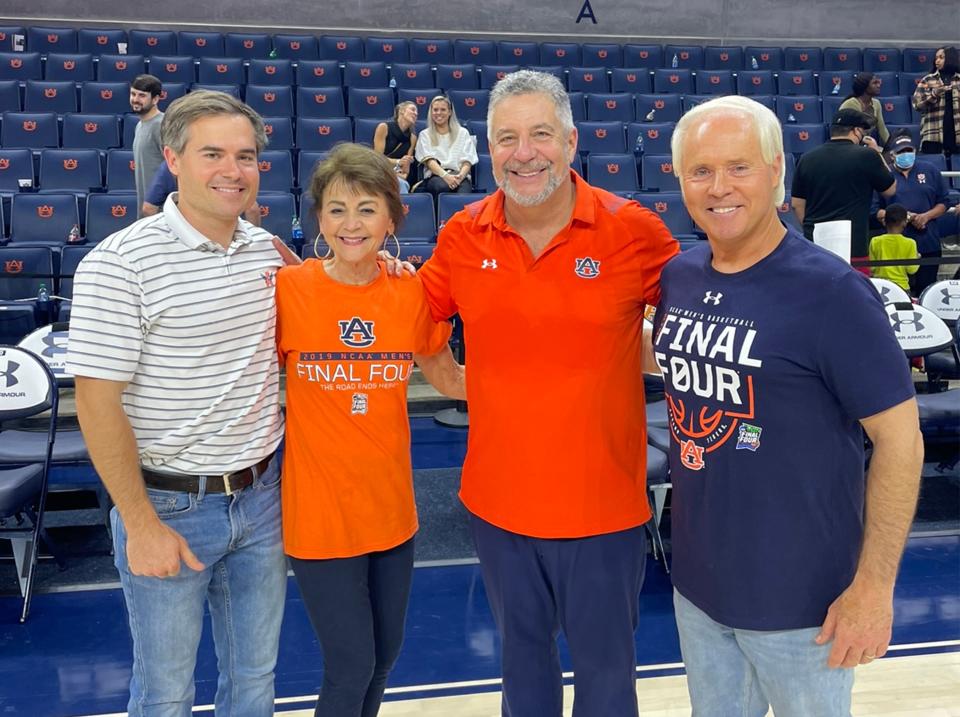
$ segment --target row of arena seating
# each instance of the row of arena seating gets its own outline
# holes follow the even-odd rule
[[[223,33],[211,31],[175,31],[83,28],[1,26],[0,31],[0,51],[22,50],[43,53],[66,53],[160,55],[262,59],[272,56],[289,59],[398,62],[520,64],[571,66],[636,67],[676,67],[698,69],[785,69],[894,71],[921,72],[931,68],[934,48],[848,47],[705,46],[693,44],[666,44],[547,42],[430,38],[372,37],[303,34]]]

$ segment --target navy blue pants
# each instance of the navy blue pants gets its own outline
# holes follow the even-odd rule
[[[574,717],[635,717],[638,713],[635,682],[636,658],[634,635],[638,621],[638,601],[646,564],[646,537],[643,526],[614,533],[575,539],[540,539],[507,532],[471,514],[471,526],[490,606],[502,640],[503,717],[560,717],[562,713],[562,675],[556,638],[562,628],[568,643],[575,675]]]

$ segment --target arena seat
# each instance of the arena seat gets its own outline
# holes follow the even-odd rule
[[[821,48],[809,46],[799,47],[784,47],[784,62],[783,69],[787,71],[814,71],[818,72],[823,69],[823,52]]]
[[[367,88],[349,87],[347,91],[347,109],[350,116],[355,118],[388,119],[392,118],[394,108],[396,103],[394,91],[388,87],[380,88]]]
[[[222,33],[214,31],[198,31],[182,30],[177,33],[177,54],[189,56],[195,58],[216,57],[221,58],[225,56],[224,38]]]
[[[246,83],[244,63],[243,58],[213,57],[201,57],[198,62],[197,71],[198,83],[206,85],[224,84],[233,85],[242,85]],[[276,84],[284,84],[281,80]]]
[[[25,148],[38,149],[46,147],[56,147],[60,146],[59,128],[56,114],[52,112],[3,112],[0,116],[0,145],[4,148]]]
[[[24,91],[24,110],[28,112],[51,112],[61,114],[69,112],[76,112],[78,108],[76,83],[69,81],[60,82],[41,80],[27,80]]]
[[[181,55],[152,55],[147,58],[148,72],[158,78],[162,84],[173,83],[183,83],[188,85],[197,81],[193,57]]]
[[[723,95],[736,94],[734,78],[732,71],[728,70],[705,70],[699,70],[696,74],[695,83],[696,93],[703,95]]]
[[[313,118],[300,118],[297,123],[296,132],[296,147],[302,150],[321,151],[329,151],[336,143],[353,141],[352,121],[348,118],[329,118],[325,119]]]
[[[614,192],[637,192],[640,188],[638,176],[636,159],[633,154],[607,154],[593,153],[587,156],[587,178],[590,184]]]
[[[568,80],[567,85],[570,90],[588,93],[605,93],[610,92],[610,80],[606,68],[597,66],[598,67],[571,67],[568,71]]]
[[[154,55],[174,55],[178,53],[176,34],[172,31],[130,29],[128,33],[128,52],[133,55],[149,56]]]
[[[454,51],[454,63],[461,64],[471,63],[476,65],[483,64],[498,64],[497,47],[493,40],[469,40],[457,39],[453,41]]]
[[[369,62],[379,61],[390,64],[397,63],[406,63],[410,61],[409,39],[398,37],[367,37],[364,42],[364,59]]]
[[[52,27],[32,26],[27,28],[27,46],[31,52],[38,52],[44,55],[51,53],[76,53],[78,49],[78,37],[76,29],[64,27]]]
[[[342,76],[339,64],[336,60],[298,60],[295,75],[296,84],[300,87],[338,87],[342,85]]]
[[[520,68],[520,64],[483,64],[479,66],[479,89],[489,91],[497,82],[508,74],[518,71]]]
[[[578,66],[582,63],[580,44],[572,42],[543,42],[540,46],[539,62],[537,64],[544,66],[558,66],[567,68]]]
[[[435,82],[433,72],[429,63],[425,62],[415,63],[397,62],[392,65],[390,72],[391,81],[397,89],[435,89]]]
[[[40,52],[0,52],[0,80],[15,80],[22,82],[42,79],[42,65]]]
[[[437,231],[434,205],[432,195],[428,193],[402,194],[401,199],[404,205],[405,219],[397,233],[401,245],[409,243],[427,243],[435,241]]]
[[[655,93],[667,93],[680,94],[693,93],[695,90],[692,70],[684,68],[673,69],[671,68],[660,68],[653,71],[653,89]]]
[[[458,120],[462,122],[469,120],[486,120],[489,95],[489,91],[483,90],[450,90],[447,95],[454,107]]]
[[[675,122],[632,122],[627,125],[627,149],[631,149],[636,152],[640,148],[644,154],[658,154],[667,155],[671,154],[671,140]],[[637,138],[638,134],[642,136],[642,142],[638,147]]]
[[[259,192],[290,192],[294,185],[293,165],[291,153],[287,150],[267,149],[259,153],[258,162],[260,181]]]
[[[647,191],[675,192],[680,191],[679,179],[673,174],[672,160],[670,155],[660,155],[644,154],[641,163],[641,177],[643,189]]]
[[[264,116],[294,116],[294,100],[291,85],[260,85],[248,84],[246,88],[246,103],[257,112]]]
[[[595,93],[586,95],[586,117],[590,121],[610,122],[608,121],[629,122],[635,119],[634,97],[628,93],[621,92],[619,93]]]
[[[849,71],[856,72],[862,69],[862,54],[860,48],[854,47],[828,47],[823,49],[823,70],[827,72],[844,71]]]
[[[285,34],[274,34],[273,46],[279,58],[290,59],[295,61],[304,60],[315,60],[320,59],[319,44],[318,40],[315,36],[307,34]],[[323,58],[327,60],[336,58]]]
[[[537,65],[540,61],[539,45],[535,42],[507,40],[497,41],[497,64]]]
[[[271,149],[282,149],[289,150],[294,147],[294,137],[293,124],[292,120],[289,116],[277,117],[264,116],[263,119],[266,133],[269,141],[268,146]]]
[[[624,136],[624,124],[619,121],[585,121],[577,123],[578,135],[578,150],[584,154],[601,153],[606,154],[619,154],[627,152],[627,148]]]
[[[429,38],[411,38],[410,43],[410,62],[426,62],[434,66],[441,64],[450,64],[454,62],[453,42],[449,39]]]
[[[105,54],[116,54],[121,52],[121,44],[128,45],[128,38],[126,30],[115,28],[78,28],[78,52],[83,53],[88,53],[92,55],[101,56]]]
[[[8,111],[15,112],[19,112],[23,110],[19,82],[15,80],[0,80],[0,112]]]
[[[820,96],[779,96],[776,100],[776,113],[782,124],[815,124],[824,122],[822,114]]]
[[[748,96],[753,95],[771,95],[776,94],[776,87],[773,72],[769,70],[745,70],[739,72],[737,76],[737,94]]]
[[[865,48],[862,52],[862,63],[864,71],[876,72],[883,71],[898,72],[902,70],[902,59],[900,49],[893,47],[886,47],[882,48]]]
[[[128,192],[108,192],[106,193],[92,193],[87,197],[86,208],[85,237],[88,245],[95,244],[112,234],[125,228],[138,219],[138,211],[136,194]],[[61,263],[61,272],[72,274],[76,267],[68,267],[65,261]],[[60,288],[61,295],[70,298],[71,293],[63,293],[64,289]],[[64,250],[75,248],[65,246]],[[68,285],[72,289],[72,279]],[[66,251],[64,251],[64,261],[66,258]],[[65,280],[61,280],[62,288]]]
[[[609,68],[623,67],[623,51],[621,45],[614,43],[583,43],[581,46],[581,61],[584,66],[601,66]]]
[[[319,42],[319,56],[315,59],[334,60],[342,64],[348,62],[361,62],[365,59],[363,41],[360,37],[339,35],[337,36],[323,36]]]
[[[11,204],[11,244],[22,243],[32,243],[50,246],[60,246],[65,244],[73,227],[81,225],[77,196],[71,193],[51,194],[37,194],[18,194],[13,196]]]
[[[437,66],[436,77],[436,86],[446,91],[455,90],[474,90],[479,89],[479,76],[476,65],[472,63],[461,63],[457,64],[441,64]]]
[[[121,146],[120,125],[118,117],[114,114],[72,113],[64,115],[62,126],[62,146],[66,148],[87,148],[103,150]]]
[[[224,37],[224,52],[227,57],[239,57],[250,60],[259,59],[267,59],[273,48],[271,35],[264,33],[226,33]]]
[[[46,58],[44,74],[44,79],[48,81],[65,81],[80,82],[95,79],[93,57],[90,53],[50,53]]]
[[[681,97],[675,94],[642,94],[635,95],[635,109],[636,117],[639,121],[662,122],[678,122],[682,114]]]
[[[736,72],[744,68],[744,51],[742,47],[736,46],[706,46],[704,49],[704,69],[709,70],[728,70]]]
[[[696,70],[704,68],[704,47],[697,45],[668,44],[663,49],[664,63],[663,67],[671,69],[686,69]]]
[[[100,55],[96,65],[97,71],[97,80],[104,82],[120,82],[129,83],[137,76],[146,72],[145,58],[141,55],[105,55]]]
[[[257,202],[260,208],[260,226],[286,243],[290,243],[292,239],[292,218],[297,215],[295,197],[288,190],[283,192],[269,191],[264,191],[261,185],[261,191],[257,198]]]
[[[636,198],[642,205],[655,212],[675,236],[679,234],[692,234],[694,230],[694,224],[682,200],[682,195],[678,192],[664,191],[650,194],[638,194]]]
[[[615,93],[620,92],[628,92],[634,94],[646,94],[652,92],[652,76],[649,70],[645,68],[638,68],[629,67],[625,68],[613,68],[611,71],[611,91]]]
[[[665,66],[663,59],[663,49],[661,45],[643,44],[635,44],[631,43],[623,45],[623,66],[631,68],[647,68],[651,70]]]
[[[385,63],[378,61],[349,61],[344,64],[343,71],[343,85],[349,89],[360,88],[387,88],[389,84],[389,77]]]
[[[776,72],[784,69],[784,55],[782,47],[754,46],[748,46],[744,48],[744,69],[749,70],[764,70]]]

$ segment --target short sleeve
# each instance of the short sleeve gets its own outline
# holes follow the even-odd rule
[[[660,302],[660,284],[661,272],[666,263],[679,252],[679,244],[661,219],[654,213],[635,202],[629,202],[617,213],[618,219],[628,224],[640,254],[641,267],[643,279],[642,298],[645,304],[655,306]]]
[[[133,377],[139,362],[143,338],[143,324],[141,292],[138,276],[127,260],[115,250],[93,250],[82,260],[75,273],[67,356],[67,371],[72,375],[126,382]]]
[[[456,231],[456,219],[446,224],[437,237],[437,246],[432,255],[423,265],[417,274],[423,285],[428,306],[433,319],[439,321],[448,319],[456,313],[458,309],[452,295],[450,280],[450,262],[453,249],[453,235]]]
[[[161,163],[154,175],[144,196],[144,201],[155,206],[162,206],[167,196],[171,193],[176,190],[176,181],[165,162]]]
[[[430,134],[426,131],[418,133],[415,151],[415,157],[418,163],[422,163],[427,159],[433,157],[434,149],[430,140]]]
[[[414,322],[414,337],[415,353],[423,355],[433,355],[440,351],[449,340],[452,330],[451,324],[447,321],[434,321],[422,282],[418,277],[416,289],[417,303]]]
[[[914,396],[915,392],[908,362],[897,341],[879,296],[866,278],[851,270],[838,278],[828,296],[818,320],[820,331],[817,341],[817,363],[825,383],[848,415],[856,419],[863,419],[893,407]]]
[[[479,160],[476,149],[476,137],[468,132],[465,128],[461,128],[463,142],[463,146],[460,161],[468,161],[472,166],[477,164]]]
[[[870,173],[871,185],[875,191],[882,192],[888,189],[895,181],[894,175],[887,169],[878,153],[872,150],[868,150],[872,156],[868,162],[868,166]]]

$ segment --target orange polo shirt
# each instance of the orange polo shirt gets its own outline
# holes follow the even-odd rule
[[[657,215],[634,202],[593,187],[574,174],[576,201],[571,221],[535,259],[523,239],[505,221],[502,190],[454,215],[440,233],[436,250],[420,272],[434,318],[440,320],[459,312],[464,324],[470,428],[460,496],[469,511],[496,526],[515,533],[544,538],[580,537],[624,530],[644,523],[651,517],[645,486],[646,439],[641,347],[644,307],[658,302],[660,269],[678,250],[678,245]]]
[[[347,286],[329,279],[320,260],[310,260],[299,266],[282,268],[278,274],[276,298],[278,307],[277,343],[280,359],[286,369],[286,433],[282,487],[282,516],[285,552],[298,558],[315,559],[349,557],[392,548],[414,536],[418,525],[413,493],[409,423],[407,415],[407,386],[415,354],[431,355],[441,350],[450,336],[451,325],[432,321],[419,278],[388,278],[384,272],[367,286]]]

